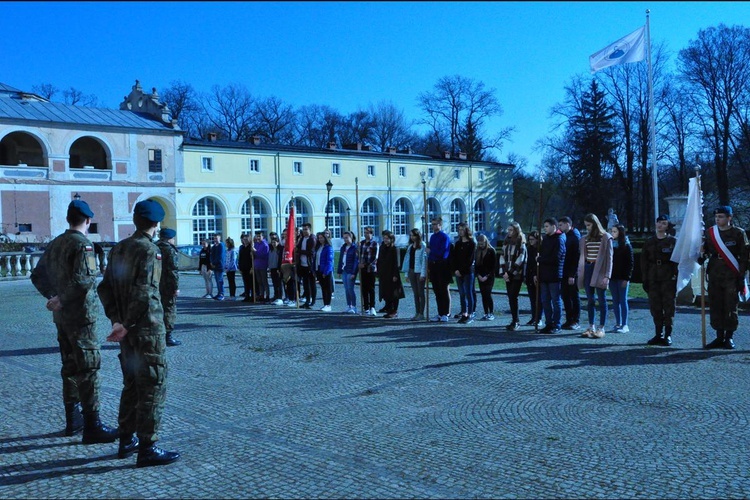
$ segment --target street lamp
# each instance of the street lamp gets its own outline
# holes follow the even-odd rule
[[[325,227],[326,231],[328,229],[329,215],[330,193],[333,186],[333,184],[329,178],[329,181],[325,184],[327,191],[327,200],[325,212]]]
[[[77,191],[73,197],[74,199],[75,200],[77,201],[81,199],[81,197],[79,193]]]
[[[347,207],[347,222],[348,230],[351,231],[351,208],[349,207]]]

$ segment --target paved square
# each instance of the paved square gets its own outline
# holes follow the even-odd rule
[[[135,469],[135,459],[117,460],[115,444],[85,446],[61,434],[64,425],[56,334],[43,300],[28,281],[3,282],[0,333],[0,485],[1,498],[531,498],[749,498],[748,437],[750,414],[750,318],[742,311],[735,351],[702,351],[700,336],[700,310],[679,307],[672,349],[644,345],[653,334],[648,308],[642,301],[631,304],[630,334],[609,334],[602,340],[583,339],[573,332],[553,336],[535,335],[529,327],[509,334],[503,327],[509,320],[505,295],[495,295],[497,320],[466,325],[408,322],[414,311],[409,288],[397,321],[345,315],[343,286],[337,284],[332,313],[202,298],[202,280],[196,273],[184,273],[175,335],[184,345],[169,349],[169,385],[160,446],[183,453],[180,462],[164,467]],[[102,351],[102,420],[115,425],[121,381],[116,345],[106,344]],[[109,329],[103,314],[98,329],[102,341]],[[457,312],[457,295],[453,293],[453,312]]]

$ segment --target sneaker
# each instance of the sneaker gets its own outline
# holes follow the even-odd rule
[[[284,305],[284,303],[282,299],[276,299],[273,303],[273,305],[279,306]]]
[[[449,319],[447,315],[443,315],[439,317],[439,321],[444,323],[448,323],[449,321]]]
[[[480,317],[480,321],[487,321],[488,319],[488,314],[485,314],[481,319]]]
[[[394,319],[398,317],[398,313],[397,312],[393,312],[385,315],[384,318],[389,319]]]
[[[469,318],[468,316],[461,316],[459,320],[456,322],[459,324],[464,324],[468,322]]]
[[[374,316],[378,315],[374,307],[371,307],[369,310],[369,315]]]
[[[215,298],[214,296],[215,300],[220,301],[224,301],[225,299],[226,298],[222,295],[217,295]]]
[[[357,314],[357,310],[356,307],[352,306],[350,310],[349,309],[348,313],[353,314]]]
[[[533,319],[531,319],[524,325],[527,326],[537,326],[537,322]]]
[[[618,333],[618,331],[621,327],[621,325],[615,325],[610,331],[610,333]]]
[[[591,338],[602,339],[605,335],[605,331],[604,326],[598,326],[594,331],[591,336]]]
[[[494,320],[495,318],[494,314],[491,313],[487,315],[487,320],[490,321]]]
[[[413,319],[415,321],[424,321],[425,319],[424,315],[422,314],[416,314]]]
[[[285,305],[289,307],[296,307],[296,305],[297,305],[295,301],[288,301]]]
[[[460,319],[463,315],[463,313],[458,313],[453,316],[454,319]]]
[[[324,305],[320,310],[324,312],[330,312],[332,310],[330,305]]]
[[[208,294],[206,294],[201,298],[210,299],[214,297],[212,295],[207,293]]]
[[[616,333],[629,333],[629,327],[626,325],[622,325],[617,331],[616,329]]]
[[[432,322],[441,322],[442,320],[442,316],[438,315],[429,321]]]
[[[595,332],[595,328],[594,325],[590,325],[580,336],[584,338],[593,338],[593,333]]]

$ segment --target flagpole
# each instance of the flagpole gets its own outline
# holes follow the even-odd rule
[[[650,35],[650,10],[646,9],[646,40],[648,55],[648,81],[649,103],[649,130],[650,160],[652,171],[653,194],[654,200],[654,217],[651,219],[655,221],[659,214],[658,181],[658,176],[655,156],[656,152],[655,141],[656,143],[655,124],[655,114],[653,80],[652,55]]]
[[[355,228],[356,226],[359,237],[362,237],[362,242],[364,238],[361,225],[360,214],[359,194],[358,187],[358,177],[355,177],[355,192],[356,214],[356,221]],[[364,271],[363,267],[360,273],[360,303],[361,301],[360,313],[363,314],[365,313],[364,309],[365,299],[363,291],[362,283]],[[361,244],[358,250],[360,256],[362,255]]]
[[[420,174],[423,190],[423,200],[424,222],[422,230],[424,231],[422,241],[422,245],[425,246],[429,241],[427,234],[427,224],[429,224],[428,217],[428,209],[426,191],[426,174],[423,170]],[[425,265],[426,274],[425,277],[425,320],[429,323],[429,266]]]
[[[292,262],[293,268],[292,273],[294,284],[295,297],[296,307],[298,309],[300,308],[299,301],[299,284],[297,276],[295,260],[293,257]],[[295,208],[296,203],[293,191],[292,190],[290,201],[291,204],[290,213],[293,208]],[[287,235],[288,238],[293,238],[295,243],[295,249],[296,247],[296,219],[295,221],[295,234],[291,235]],[[296,216],[296,210],[295,212],[295,218]]]
[[[706,344],[706,322],[705,299],[704,286],[705,288],[705,261],[701,263],[701,283],[700,287],[701,301],[701,329],[702,347],[705,348]],[[696,178],[698,193],[702,193],[700,172],[700,166],[695,166]]]
[[[254,255],[255,251],[254,246],[254,205],[252,197],[252,191],[247,192],[250,196],[249,200],[250,204],[250,227],[251,255],[252,277],[253,303],[256,303],[257,298],[256,295],[256,281],[257,271],[254,265]]]

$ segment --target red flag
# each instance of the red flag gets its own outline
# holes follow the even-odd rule
[[[296,234],[295,229],[295,207],[293,203],[290,208],[289,218],[287,228],[287,237],[286,239],[282,263],[293,264],[293,254],[295,246],[295,238]]]

